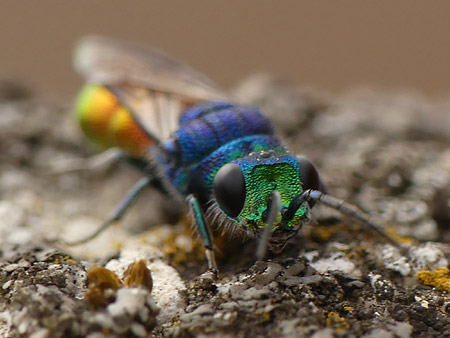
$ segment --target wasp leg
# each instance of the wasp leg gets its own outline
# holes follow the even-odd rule
[[[78,240],[69,242],[65,241],[60,241],[65,244],[71,246],[79,245],[87,242],[91,240],[97,236],[105,230],[115,222],[120,220],[126,212],[132,205],[137,199],[141,193],[146,187],[152,183],[152,179],[149,177],[143,177],[137,182],[125,196],[117,205],[114,209],[110,217],[104,222],[102,226],[93,233],[88,236]]]
[[[51,163],[49,168],[48,173],[52,175],[59,175],[72,172],[88,170],[97,171],[104,170],[108,168],[112,165],[116,163],[124,157],[129,157],[125,153],[120,150],[116,148],[113,148],[87,158],[75,158],[65,159]]]
[[[210,230],[205,220],[204,214],[202,209],[196,197],[190,194],[186,199],[195,226],[202,240],[203,246],[204,246],[209,270],[216,272],[218,271],[213,248],[213,244],[212,235]]]
[[[281,199],[280,195],[277,191],[273,191],[269,197],[267,204],[267,215],[264,220],[266,225],[261,235],[260,240],[257,247],[256,256],[257,260],[263,260],[266,254],[268,245],[272,231],[272,226],[276,221],[281,208]]]
[[[289,206],[287,214],[294,212],[300,207],[302,203],[312,200],[323,203],[325,205],[336,210],[354,220],[360,224],[374,231],[383,238],[383,239],[401,250],[403,254],[407,254],[407,248],[398,242],[389,235],[377,224],[370,219],[370,216],[355,206],[338,198],[324,193],[318,190],[314,190],[310,189],[303,192],[294,199]]]

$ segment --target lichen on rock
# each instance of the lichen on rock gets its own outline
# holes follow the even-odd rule
[[[60,174],[52,172],[55,162],[85,157],[94,153],[77,132],[66,105],[40,97],[25,89],[11,99],[6,86],[0,87],[0,294],[0,335],[12,337],[74,337],[219,336],[308,337],[355,336],[430,337],[449,331],[448,261],[450,256],[450,169],[449,98],[429,102],[412,91],[360,89],[335,97],[261,76],[250,78],[234,89],[245,101],[262,107],[292,153],[304,154],[317,165],[330,193],[359,206],[383,223],[409,249],[404,253],[334,211],[319,205],[313,208],[311,223],[304,226],[301,234],[291,240],[281,255],[270,254],[265,261],[255,261],[256,242],[217,236],[219,278],[207,273],[201,246],[191,233],[185,219],[177,221],[177,216],[184,210],[156,192],[148,191],[120,223],[87,244],[71,248],[47,240],[80,236],[101,224],[115,204],[141,175],[125,164],[118,163],[99,171],[76,171]],[[102,306],[93,306],[85,297],[88,290],[87,271],[96,265],[109,269],[121,279],[131,263],[142,259],[150,272],[132,278],[147,287],[137,288],[118,287]]]

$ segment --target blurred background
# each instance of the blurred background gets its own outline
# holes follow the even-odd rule
[[[83,81],[74,73],[71,64],[72,45],[78,37],[88,34],[98,34],[133,40],[156,46],[194,66],[225,87],[232,85],[249,74],[262,71],[280,76],[300,85],[306,85],[333,92],[340,92],[356,85],[365,84],[387,87],[404,87],[415,88],[429,95],[442,95],[450,91],[450,2],[442,0],[426,1],[392,1],[388,0],[368,1],[278,1],[264,0],[225,2],[202,0],[178,1],[101,0],[58,1],[50,0],[28,1],[3,0],[0,5],[0,78],[9,77],[29,82],[43,92],[64,98],[73,97]]]

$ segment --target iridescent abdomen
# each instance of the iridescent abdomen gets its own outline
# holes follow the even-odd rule
[[[103,148],[119,147],[131,156],[139,156],[149,148],[155,142],[142,129],[133,118],[129,111],[120,104],[115,95],[102,85],[88,84],[83,89],[79,95],[76,102],[75,110],[78,120],[83,131],[92,142]]]
[[[273,129],[270,123],[255,106],[241,106],[223,102],[210,102],[196,106],[184,112],[180,119],[180,127],[176,132],[181,156],[182,166],[186,167],[193,164],[200,162],[213,152],[229,142],[245,137],[253,135],[273,135]]]

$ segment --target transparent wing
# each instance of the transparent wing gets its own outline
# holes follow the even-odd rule
[[[205,76],[183,63],[175,60],[164,53],[154,48],[137,44],[131,42],[96,36],[89,36],[82,39],[76,44],[74,56],[74,65],[77,71],[85,77],[90,83],[100,83],[105,85],[117,95],[122,104],[130,110],[136,120],[147,133],[156,139],[165,140],[177,128],[179,115],[186,107],[201,101],[230,99],[228,95],[215,84]]]

